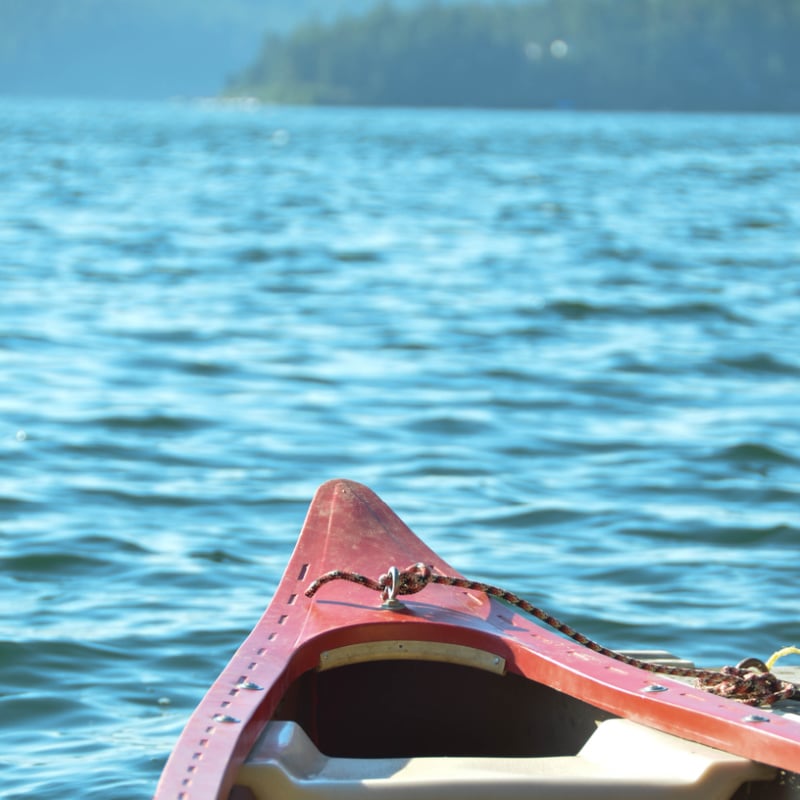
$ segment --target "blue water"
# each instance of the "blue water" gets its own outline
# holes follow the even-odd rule
[[[148,106],[2,101],[0,119],[0,774],[5,797],[146,799],[190,710],[268,603],[317,485],[334,476],[369,484],[429,543],[465,574],[514,590],[611,648],[663,647],[704,664],[731,663],[799,640],[797,573],[800,545],[800,117],[769,117],[264,109],[169,104]]]

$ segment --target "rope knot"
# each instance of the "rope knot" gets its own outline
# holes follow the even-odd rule
[[[792,683],[781,680],[766,669],[765,665],[755,660],[749,660],[736,666],[725,666],[714,672],[699,673],[695,683],[699,688],[719,696],[737,700],[747,705],[771,705],[779,700],[791,698],[795,693],[795,688]]]
[[[338,570],[326,573],[314,581],[305,591],[305,595],[310,598],[325,584],[335,580],[344,580],[352,582],[381,593],[384,603],[392,601],[399,595],[415,594],[425,588],[428,584],[437,580],[430,566],[420,562],[401,571],[392,566],[387,574],[382,575],[377,580],[353,572]]]
[[[394,595],[405,595],[414,594],[425,588],[432,581],[432,573],[431,568],[420,562],[408,567],[404,570],[397,573],[395,582],[391,572],[383,575],[379,578],[378,583],[386,596],[393,590]]]

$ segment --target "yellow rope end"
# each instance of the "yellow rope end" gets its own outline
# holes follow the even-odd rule
[[[787,646],[777,651],[767,660],[766,665],[767,669],[771,671],[775,663],[781,658],[790,654],[800,654],[800,648],[793,646]]]

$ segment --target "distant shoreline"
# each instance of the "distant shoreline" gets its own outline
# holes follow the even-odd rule
[[[240,98],[233,96],[223,95],[218,98],[168,99],[168,101],[203,104],[256,109],[317,109],[374,111],[378,112],[392,110],[458,112],[534,113],[566,115],[570,114],[583,115],[598,114],[640,115],[733,116],[800,116],[800,110],[742,109],[682,109],[621,107],[617,108],[539,107],[528,107],[461,105],[344,104],[324,103],[302,103],[278,102],[253,98],[241,98],[244,102],[237,102]]]
[[[789,0],[772,0],[768,16],[759,0],[579,0],[546,0],[510,5],[429,5],[402,11],[386,5],[331,23],[302,26],[288,36],[267,37],[255,62],[229,82],[225,95],[243,94],[277,104],[324,106],[433,107],[616,111],[620,110],[701,113],[800,113],[800,56],[795,44],[800,38],[800,5]]]
[[[171,105],[236,111],[255,112],[262,110],[280,110],[363,111],[380,113],[384,111],[433,112],[482,112],[504,114],[590,115],[707,116],[768,116],[785,117],[800,116],[800,110],[696,109],[592,108],[556,108],[510,107],[466,105],[430,105],[370,104],[281,103],[255,98],[224,95],[214,96],[147,98],[82,96],[78,95],[0,94],[0,103],[18,104],[50,104],[54,105],[77,104],[119,106],[141,105],[146,106]]]

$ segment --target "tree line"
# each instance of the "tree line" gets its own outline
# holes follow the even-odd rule
[[[508,4],[465,3],[456,5],[433,2],[415,9],[400,9],[386,2],[359,16],[347,16],[335,22],[306,24],[286,36],[267,35],[253,64],[229,82],[227,93],[252,95],[275,103],[431,106],[717,111],[800,111],[800,0],[532,0]]]

